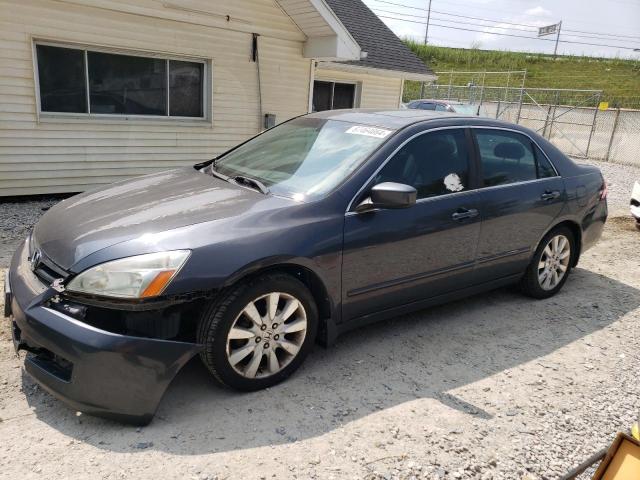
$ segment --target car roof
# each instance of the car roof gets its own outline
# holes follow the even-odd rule
[[[388,129],[397,130],[413,124],[425,121],[446,121],[450,126],[452,122],[463,126],[473,124],[490,125],[521,129],[516,125],[507,122],[458,113],[411,109],[395,110],[360,109],[346,109],[342,110],[329,110],[310,114],[305,117],[341,121],[358,124],[382,127]]]

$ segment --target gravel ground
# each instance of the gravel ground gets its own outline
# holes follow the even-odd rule
[[[73,413],[22,374],[21,364],[12,351],[7,321],[0,322],[0,475],[9,478],[259,478],[538,479],[555,478],[599,449],[610,444],[616,432],[628,429],[640,409],[638,382],[640,331],[640,237],[628,216],[628,199],[633,179],[640,179],[640,169],[599,163],[609,184],[611,217],[600,244],[586,253],[559,296],[537,302],[505,289],[398,318],[347,334],[331,349],[316,348],[296,375],[282,385],[260,392],[241,394],[220,388],[211,380],[197,359],[186,366],[172,384],[152,425],[137,428]],[[0,267],[5,267],[10,252],[52,199],[1,204]]]

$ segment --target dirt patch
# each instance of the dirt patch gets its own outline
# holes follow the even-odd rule
[[[630,216],[621,216],[617,217],[610,217],[607,222],[613,227],[618,228],[622,230],[633,231],[638,232],[638,228],[635,220]]]

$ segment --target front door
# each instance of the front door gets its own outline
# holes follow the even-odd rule
[[[535,247],[562,209],[565,199],[564,183],[542,151],[525,135],[512,131],[497,129],[479,129],[473,129],[480,157],[480,171],[483,187],[478,190],[482,227],[477,256],[477,275],[487,281],[524,272]]]
[[[405,209],[381,209],[364,213],[348,212],[345,219],[343,266],[343,319],[348,320],[365,316],[469,286],[473,281],[471,276],[480,229],[480,219],[477,192],[473,190],[473,178],[469,152],[470,140],[466,130],[461,128],[440,130],[422,134],[405,144],[374,177],[354,203],[353,207],[367,196],[367,192],[373,185],[384,182],[396,182],[414,186],[418,192],[416,205]]]

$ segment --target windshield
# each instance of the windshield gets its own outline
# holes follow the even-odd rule
[[[478,107],[477,105],[469,104],[460,104],[458,105],[453,105],[453,107],[457,113],[467,114],[472,115],[477,115],[478,111]]]
[[[330,191],[362,164],[365,159],[382,143],[390,136],[392,130],[339,121],[302,117],[273,128],[256,137],[220,158],[212,166],[215,172],[233,178],[240,176],[255,180],[261,183],[272,193],[302,200],[320,196]]]

